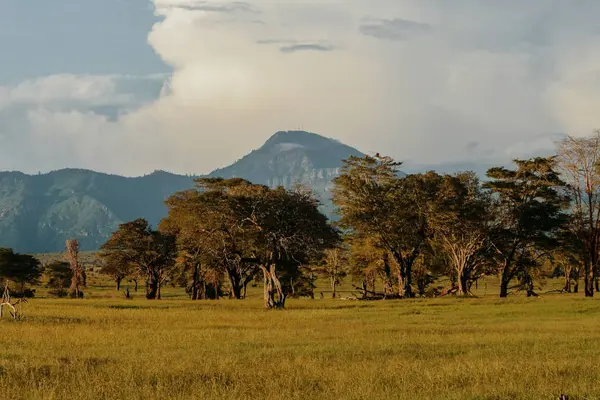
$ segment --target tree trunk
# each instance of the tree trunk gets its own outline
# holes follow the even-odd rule
[[[572,289],[571,288],[571,274],[572,268],[569,264],[569,266],[566,266],[564,271],[565,287],[564,285],[563,291],[568,292],[566,293],[571,293]]]
[[[275,289],[277,296],[275,304],[275,308],[284,308],[287,295],[284,293],[283,288],[279,279],[276,273],[276,265],[271,263],[270,270],[270,274],[274,289]]]
[[[337,294],[336,292],[337,280],[334,276],[331,281],[332,293],[332,298],[335,299]]]
[[[284,291],[280,281],[276,273],[276,264],[271,264],[268,268],[264,266],[260,267],[263,272],[264,278],[264,295],[265,297],[264,302],[266,308],[279,308],[281,309],[285,307],[285,303],[287,296]]]
[[[462,296],[468,296],[469,292],[468,285],[468,278],[464,268],[460,268],[458,272],[457,287],[457,295]]]
[[[200,285],[199,278],[200,278],[199,269],[200,269],[198,264],[195,264],[194,267],[192,277],[192,281],[191,294],[192,300],[198,300],[199,294],[199,283]]]
[[[274,298],[273,287],[269,272],[266,267],[261,266],[261,271],[262,269],[263,274],[264,304],[265,308],[269,309],[274,307],[274,302],[275,304]]]
[[[505,263],[502,274],[500,288],[500,297],[505,299],[508,295],[508,287],[510,283],[511,279],[510,266]]]
[[[159,283],[158,279],[151,277],[146,280],[146,298],[150,300],[154,300],[157,299],[159,284]]]
[[[120,291],[120,289],[122,278],[117,278],[115,279],[116,285],[116,290],[119,291]]]
[[[134,292],[137,292],[138,290],[138,279],[133,279],[134,285]]]
[[[579,293],[579,281],[577,278],[574,282],[573,291],[573,293]]]
[[[163,299],[161,297],[161,290],[162,282],[159,281],[158,286],[157,284],[157,289],[156,293],[157,293],[156,299],[159,300]]]
[[[238,300],[242,298],[242,295],[243,285],[241,281],[241,277],[239,275],[228,269],[227,272],[228,277],[230,281],[231,288],[231,292],[230,297],[233,299],[238,299]]]
[[[249,282],[246,280],[244,280],[242,291],[242,299],[246,299],[247,295],[247,286]]]
[[[392,254],[398,266],[398,295],[402,298],[411,298],[415,297],[414,293],[412,289],[412,265],[414,261],[414,258],[411,259],[403,257],[402,254],[392,250]]]
[[[594,262],[592,261],[593,262],[586,263],[586,268],[584,280],[584,287],[585,297],[593,297],[594,295],[594,275],[595,270],[594,266]]]
[[[405,266],[400,268],[399,283],[398,282],[399,288],[399,295],[404,298],[413,298],[415,297],[414,293],[412,289],[412,264],[404,260]]]

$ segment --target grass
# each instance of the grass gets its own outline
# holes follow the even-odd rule
[[[15,322],[6,318],[1,322],[0,357],[0,397],[9,399],[253,399],[257,398],[290,399],[553,399],[566,392],[573,399],[600,399],[600,301],[585,299],[578,295],[546,295],[536,299],[517,297],[502,301],[493,297],[474,299],[452,298],[378,302],[319,300],[290,300],[286,311],[264,311],[258,297],[243,301],[194,302],[181,299],[152,302],[141,299],[97,298],[78,300],[34,299],[25,307],[25,320]]]

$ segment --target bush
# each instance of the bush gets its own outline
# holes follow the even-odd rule
[[[60,298],[62,298],[67,297],[68,293],[67,290],[61,288],[59,289],[50,290],[48,293],[53,296]]]
[[[16,295],[16,297],[21,298],[31,298],[35,297],[35,293],[36,291],[35,289],[25,288],[23,292],[18,292]]]
[[[69,293],[69,297],[72,299],[76,298],[76,292],[74,291],[70,291]],[[80,299],[84,297],[84,295],[83,291],[79,291],[79,297]]]

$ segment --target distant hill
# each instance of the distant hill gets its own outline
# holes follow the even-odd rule
[[[138,178],[128,178],[85,170],[66,169],[45,174],[28,175],[17,172],[0,172],[0,247],[10,247],[22,252],[54,252],[63,250],[65,240],[75,237],[79,239],[83,250],[97,249],[117,227],[122,222],[141,217],[147,218],[152,224],[157,224],[167,211],[163,201],[173,192],[192,187],[194,178],[161,172],[157,172]]]
[[[142,217],[155,226],[166,214],[165,199],[175,192],[193,187],[193,177],[158,171],[144,177],[130,178],[77,169],[67,169],[38,175],[28,175],[18,172],[0,172],[0,247],[10,247],[20,252],[38,253],[63,251],[65,239],[78,238],[83,250],[96,250],[121,223]],[[241,177],[256,183],[269,185],[290,187],[295,183],[308,185],[323,199],[325,212],[330,212],[329,191],[332,178],[338,175],[342,160],[352,155],[361,156],[361,152],[335,140],[304,131],[287,131],[276,133],[262,146],[228,167],[214,171],[209,175],[215,177]]]

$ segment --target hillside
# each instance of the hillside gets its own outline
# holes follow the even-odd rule
[[[61,251],[66,239],[75,237],[79,239],[83,250],[97,249],[117,227],[119,223],[140,217],[146,218],[153,224],[157,224],[167,211],[163,202],[171,193],[193,186],[193,178],[189,177],[160,172],[137,178],[128,178],[85,170],[66,169],[45,174],[35,175],[27,175],[17,172],[0,172],[0,246],[13,248],[23,252],[46,252]]]
[[[142,217],[155,226],[167,214],[163,202],[172,193],[193,187],[193,177],[178,175],[160,171],[142,177],[130,178],[77,169],[66,169],[38,175],[28,175],[18,172],[0,172],[0,247],[10,247],[20,252],[40,253],[62,251],[66,239],[79,238],[83,250],[95,250],[104,242],[120,223]],[[291,131],[276,133],[261,147],[230,166],[213,172],[209,176],[232,177],[242,177],[253,182],[275,186],[281,185],[289,187],[296,183],[308,185],[324,200],[324,212],[331,212],[328,191],[332,178],[338,174],[341,160],[351,155],[362,155],[359,151],[336,141],[309,132]]]

